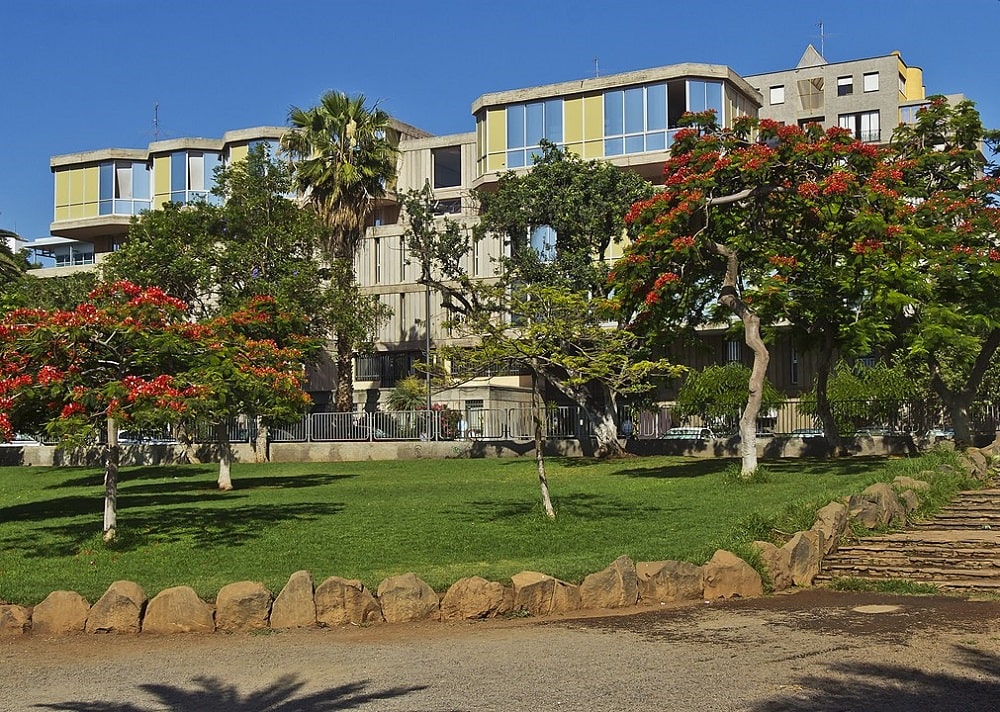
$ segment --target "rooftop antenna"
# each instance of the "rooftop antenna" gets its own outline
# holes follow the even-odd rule
[[[600,76],[599,69],[599,58],[595,56],[594,61],[594,66],[595,78],[599,77]]]
[[[825,58],[825,42],[824,23],[821,19],[817,24],[819,31],[819,36],[821,48],[820,49],[820,55]]]
[[[160,129],[158,117],[158,101],[154,101],[153,114],[153,140],[155,141],[159,140]]]

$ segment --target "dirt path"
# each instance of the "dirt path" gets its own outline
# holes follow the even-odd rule
[[[1000,709],[1000,603],[953,599],[834,593],[819,589],[770,598],[631,612],[626,615],[299,631],[254,635],[76,637],[68,639],[3,641],[0,653],[4,674],[0,689],[0,710],[177,711],[227,710],[237,712],[346,710],[549,710],[766,711],[861,710],[879,712],[913,710],[974,712]]]

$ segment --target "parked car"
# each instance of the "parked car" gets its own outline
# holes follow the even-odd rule
[[[155,433],[135,432],[124,430],[118,432],[118,441],[120,445],[132,445],[136,444],[147,445],[170,445],[177,444],[177,440],[170,436],[164,433]]]
[[[880,436],[895,436],[900,434],[899,432],[890,427],[874,425],[866,425],[858,429],[855,433],[856,436],[864,437],[865,436],[871,437]]]
[[[676,427],[669,430],[661,436],[661,439],[698,440],[711,440],[717,438],[710,428],[696,427]]]
[[[955,432],[953,428],[938,427],[940,428],[932,428],[926,432],[925,437],[930,440],[953,440],[955,436]]]
[[[16,433],[10,442],[6,442],[0,441],[0,447],[13,447],[38,446],[43,445],[41,441],[33,436],[21,433]]]
[[[790,435],[793,438],[808,439],[821,438],[825,438],[825,433],[823,429],[819,428],[799,428],[792,431]]]

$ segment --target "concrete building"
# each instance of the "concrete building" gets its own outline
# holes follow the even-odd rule
[[[743,77],[727,66],[691,63],[484,94],[472,103],[473,132],[438,137],[396,121],[400,153],[396,191],[379,204],[356,259],[356,273],[362,287],[392,309],[393,316],[377,336],[377,352],[355,359],[355,405],[372,410],[424,355],[428,327],[432,344],[458,343],[444,325],[448,315],[436,297],[427,315],[425,286],[418,282],[420,266],[409,263],[397,195],[430,184],[439,213],[470,227],[476,220],[474,190],[491,190],[505,170],[529,170],[542,138],[589,159],[605,160],[658,182],[682,113],[715,108],[724,127],[740,115],[757,115],[786,123],[845,126],[863,141],[886,142],[897,123],[909,120],[925,100],[921,69],[906,65],[898,54],[830,64],[810,45],[794,69]],[[152,142],[146,149],[107,149],[52,157],[54,184],[53,234],[28,246],[55,259],[57,267],[42,271],[48,274],[91,268],[126,239],[130,217],[166,203],[210,199],[214,167],[243,158],[251,145],[263,141],[275,146],[286,127],[261,127],[228,132],[220,139],[188,138]],[[529,399],[527,377],[504,372],[469,383],[435,397],[463,410],[519,404]],[[809,362],[788,345],[772,358],[771,380],[793,393],[811,383]],[[743,347],[720,332],[706,335],[708,350],[688,355],[693,366],[744,359]],[[494,259],[505,252],[499,238],[477,242],[464,257],[468,274],[483,278],[494,276]],[[614,246],[607,259],[620,257],[621,246]]]
[[[809,44],[795,68],[763,74],[747,76],[746,80],[760,93],[763,101],[758,116],[786,124],[803,126],[815,123],[827,128],[838,126],[851,130],[857,138],[865,142],[887,143],[896,125],[912,122],[918,109],[927,103],[922,69],[907,65],[898,52],[878,57],[830,63]]]

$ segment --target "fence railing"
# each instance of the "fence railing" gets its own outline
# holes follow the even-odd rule
[[[592,436],[592,426],[585,412],[577,406],[549,406],[536,410],[529,407],[512,406],[501,408],[473,408],[463,411],[446,408],[428,410],[306,414],[296,423],[268,427],[267,434],[270,442],[334,442],[456,440],[464,439],[526,441],[534,438],[536,414],[540,421],[545,439],[586,439]],[[832,401],[831,407],[842,436],[910,434],[915,435],[948,430],[952,425],[942,406],[925,401],[858,400]],[[621,420],[630,422],[622,434],[639,439],[660,439],[673,427],[708,428],[716,437],[730,437],[738,432],[739,411],[723,417],[679,416],[670,404],[655,408],[631,410]],[[807,402],[790,400],[773,409],[762,411],[757,422],[758,433],[772,435],[822,434],[822,425]],[[189,438],[195,442],[208,443],[218,441],[217,425],[198,424],[170,431],[146,432],[122,431],[123,443],[158,443]],[[994,432],[1000,428],[1000,404],[978,403],[971,410],[973,431]],[[231,443],[254,442],[258,436],[258,423],[252,418],[242,417],[227,421],[228,436]]]

